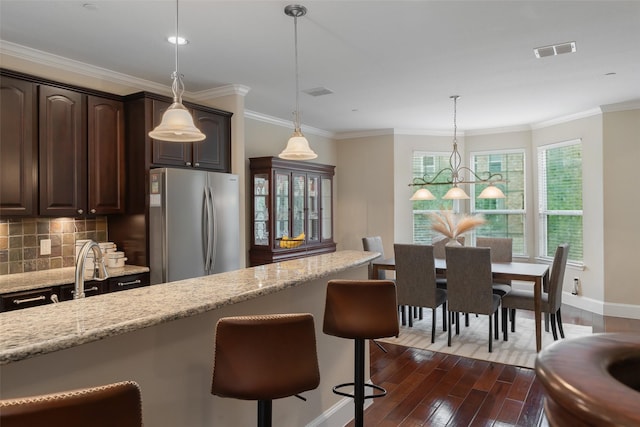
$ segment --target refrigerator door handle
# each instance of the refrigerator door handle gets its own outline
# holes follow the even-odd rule
[[[211,242],[210,261],[210,273],[213,273],[215,267],[216,255],[217,241],[218,233],[217,226],[218,228],[217,214],[215,205],[214,200],[214,194],[209,187],[209,191],[211,203],[211,217],[210,221],[211,227],[211,233],[209,236],[209,241]]]
[[[210,189],[209,187],[205,187],[205,209],[204,228],[203,232],[206,245],[205,258],[205,262],[204,269],[206,274],[210,274],[211,264],[211,247],[212,243],[211,234],[211,224],[213,212],[213,206]]]

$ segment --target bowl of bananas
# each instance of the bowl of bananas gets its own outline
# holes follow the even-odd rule
[[[298,236],[294,237],[283,236],[280,238],[278,238],[280,248],[289,248],[287,249],[295,248],[300,246],[304,243],[305,239],[305,234],[301,232]]]

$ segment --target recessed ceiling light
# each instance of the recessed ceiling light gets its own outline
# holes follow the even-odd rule
[[[182,37],[178,37],[177,39],[178,41],[178,45],[185,45],[189,43],[188,40]],[[171,36],[167,38],[167,40],[169,43],[174,44],[176,43],[176,38],[175,36]]]
[[[534,53],[537,58],[541,58],[551,56],[555,56],[561,54],[568,53],[572,53],[576,52],[576,42],[567,42],[558,44],[534,48]]]
[[[87,10],[94,11],[98,10],[98,9],[97,5],[90,3],[85,3],[81,6]]]

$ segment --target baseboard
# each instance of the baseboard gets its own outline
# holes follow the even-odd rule
[[[640,319],[640,305],[604,302],[590,298],[578,295],[574,295],[569,292],[563,292],[562,302],[567,305],[591,312],[596,314],[622,318],[636,319]],[[513,287],[517,289],[531,289],[531,284],[513,282]]]
[[[597,300],[590,298],[578,295],[574,295],[568,292],[563,292],[562,299],[562,303],[567,305],[591,312],[596,314],[603,315],[604,313],[604,305],[602,301]]]
[[[604,303],[604,315],[625,318],[636,319],[640,319],[640,306],[636,305],[625,304],[615,303]]]
[[[344,397],[334,405],[312,421],[305,426],[307,427],[342,427],[354,419],[354,408],[353,399]],[[371,399],[365,400],[364,409],[366,410],[372,403]]]

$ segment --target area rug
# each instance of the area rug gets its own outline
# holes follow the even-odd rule
[[[435,344],[431,344],[431,309],[425,309],[423,320],[414,320],[413,327],[401,326],[399,338],[385,338],[378,341],[444,353],[523,367],[534,368],[536,355],[535,346],[535,320],[521,317],[516,319],[516,332],[512,333],[509,328],[508,341],[502,341],[501,322],[499,326],[500,330],[499,340],[493,340],[493,353],[488,353],[488,316],[484,315],[477,316],[471,314],[469,327],[465,327],[463,316],[461,316],[460,334],[455,336],[455,325],[452,332],[452,347],[447,347],[447,332],[442,332],[442,319],[440,315],[437,316]],[[565,339],[569,339],[592,334],[592,327],[569,324],[563,324]],[[547,332],[542,328],[542,349],[554,342],[551,331]],[[439,308],[437,314],[442,314]]]

